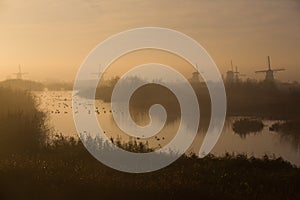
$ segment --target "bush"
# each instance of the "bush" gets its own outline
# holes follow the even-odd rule
[[[234,122],[233,125],[233,131],[238,134],[242,137],[244,138],[248,134],[261,131],[263,129],[264,125],[262,121],[261,120],[251,119],[243,118],[245,119],[240,119]]]

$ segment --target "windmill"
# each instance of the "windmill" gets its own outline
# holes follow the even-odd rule
[[[265,79],[265,81],[272,82],[276,81],[275,80],[274,75],[274,73],[279,71],[283,71],[285,70],[284,68],[276,69],[271,69],[270,59],[269,55],[267,58],[268,64],[268,68],[267,70],[263,70],[255,71],[255,73],[264,73],[266,74]]]
[[[193,72],[192,75],[191,82],[199,82],[200,79],[199,78],[200,73],[199,73],[198,69],[198,65],[196,64],[195,63],[197,70],[198,71]]]
[[[238,70],[238,68],[236,65],[234,73],[235,82],[236,80],[238,83],[239,80],[240,75],[241,76],[245,76],[245,74],[241,74]]]
[[[21,71],[21,67],[19,64],[19,72],[18,73],[14,73],[12,74],[16,75],[16,79],[22,80],[23,79],[23,75],[25,75],[29,73],[24,73]]]
[[[101,72],[101,63],[99,66],[99,71],[96,73],[92,73],[92,74],[97,76],[97,80],[98,79],[103,75],[104,75],[104,72]]]
[[[235,73],[233,69],[233,64],[231,59],[231,70],[227,71],[226,74],[226,82],[233,82],[234,81]]]
[[[197,71],[196,71],[192,73],[192,78],[190,79],[192,83],[193,82],[200,82],[200,77],[199,77],[201,72],[202,75],[204,72],[200,71],[198,67],[197,63],[195,64]]]

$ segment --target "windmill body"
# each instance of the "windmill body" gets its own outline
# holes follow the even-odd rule
[[[227,71],[226,74],[226,82],[233,82],[234,80],[235,74],[234,76],[234,71],[230,70],[232,71]]]
[[[245,76],[245,74],[241,74],[238,70],[238,67],[236,66],[234,74],[235,78],[234,76],[236,82],[239,82],[240,81],[240,77],[243,76]]]
[[[195,65],[197,69],[198,70],[192,73],[192,78],[189,80],[194,83],[199,83],[200,81],[200,76],[199,69],[197,64],[195,64]],[[202,71],[201,73],[203,73]]]
[[[264,73],[266,73],[265,80],[266,81],[274,81],[275,80],[274,75],[274,71],[270,70],[269,70]]]
[[[232,61],[231,59],[231,70],[227,71],[226,74],[226,82],[234,82],[236,77],[238,73],[233,70],[233,66]]]
[[[199,77],[200,73],[197,71],[192,73],[192,77],[191,81],[194,82],[199,82],[200,81]]]

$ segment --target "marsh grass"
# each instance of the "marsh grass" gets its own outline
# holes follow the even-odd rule
[[[222,158],[211,155],[201,159],[194,155],[180,157],[176,162],[161,170],[144,174],[132,174],[119,172],[105,166],[92,157],[83,146],[81,142],[76,142],[61,138],[54,146],[45,149],[38,154],[31,156],[19,154],[12,155],[0,161],[0,199],[92,199],[183,199],[196,198],[207,199],[273,199],[300,198],[298,187],[300,176],[300,170],[279,158],[275,159],[266,156],[261,159],[239,155],[226,154]]]
[[[33,97],[28,92],[21,90],[6,88],[0,88],[0,150],[1,154],[13,153],[20,152],[34,152],[39,150],[45,140],[47,136],[47,130],[44,124],[46,117],[44,113],[37,110],[37,105]]]
[[[32,155],[19,153],[10,155],[0,160],[0,199],[7,199],[72,199],[187,199],[191,198],[212,199],[291,199],[300,197],[298,188],[300,177],[300,170],[280,158],[272,158],[265,156],[260,159],[243,155],[226,154],[220,158],[210,155],[202,159],[193,154],[181,156],[177,161],[167,167],[155,172],[139,174],[132,174],[116,171],[104,165],[91,156],[80,141],[74,138],[57,135],[56,139],[50,144],[45,145],[37,154]],[[147,146],[136,142],[129,144],[113,141],[121,147],[131,151],[139,149],[149,151]]]

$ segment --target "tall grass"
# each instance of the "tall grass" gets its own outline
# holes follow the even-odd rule
[[[155,172],[144,174],[130,174],[116,171],[105,166],[91,156],[79,141],[67,142],[68,139],[64,139],[55,145],[34,156],[22,156],[16,155],[0,160],[0,199],[7,199],[85,199],[188,199],[197,197],[203,199],[295,199],[300,198],[298,187],[300,178],[300,170],[294,167],[280,159],[271,159],[266,156],[262,159],[250,158],[243,155],[233,155],[227,154],[223,157],[209,156],[201,160],[195,156],[183,156],[170,166]]]
[[[33,96],[30,95],[30,93],[22,90],[15,90],[8,88],[0,88],[0,154],[16,153],[33,152],[38,151],[42,144],[45,140],[47,132],[44,125],[45,115],[37,109],[37,106]]]

